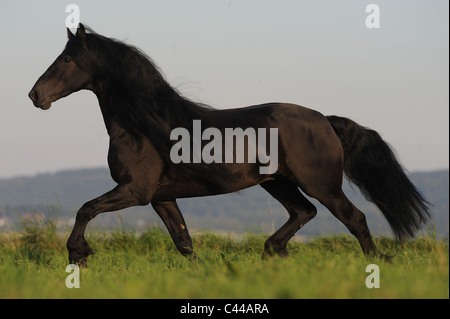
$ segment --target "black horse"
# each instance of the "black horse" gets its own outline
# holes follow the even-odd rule
[[[375,203],[387,219],[397,239],[411,237],[430,217],[427,203],[406,176],[401,166],[390,148],[375,131],[363,127],[348,119],[335,116],[324,116],[319,112],[297,105],[281,103],[272,103],[236,109],[219,110],[185,99],[167,83],[150,58],[136,48],[98,34],[80,24],[75,35],[68,30],[68,41],[62,53],[39,79],[29,94],[35,106],[45,110],[51,107],[51,103],[74,92],[84,89],[93,91],[97,97],[110,139],[108,161],[112,178],[118,184],[113,190],[84,204],[77,213],[75,225],[67,243],[70,263],[84,263],[92,252],[84,236],[86,226],[97,214],[123,209],[130,206],[151,204],[166,225],[177,248],[184,256],[193,254],[192,242],[185,222],[176,202],[177,198],[205,196],[233,192],[258,184],[266,190],[286,208],[290,216],[287,222],[266,240],[263,256],[286,255],[286,244],[298,230],[316,215],[317,210],[303,193],[320,201],[341,221],[358,240],[365,255],[377,253],[364,214],[349,201],[342,191],[343,173],[362,190],[367,199]],[[260,174],[258,162],[248,160],[250,154],[246,151],[247,162],[211,162],[199,161],[174,163],[169,154],[177,141],[170,137],[175,128],[183,128],[193,134],[193,120],[201,120],[202,126],[214,128],[223,134],[227,128],[277,128],[278,162],[273,172]],[[246,146],[250,143],[247,135]]]

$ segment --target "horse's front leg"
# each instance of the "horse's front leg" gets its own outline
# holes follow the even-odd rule
[[[118,210],[137,205],[146,205],[151,201],[137,195],[140,194],[134,190],[130,185],[118,185],[114,189],[103,195],[84,204],[77,213],[75,224],[66,245],[69,253],[69,263],[77,263],[85,266],[89,255],[93,253],[84,237],[85,230],[88,223],[96,216],[101,213]]]
[[[187,256],[195,256],[193,249],[191,237],[190,236],[184,219],[181,213],[175,200],[171,201],[160,201],[156,202],[152,201],[152,205],[156,212],[160,217],[163,221],[167,228],[177,248],[182,255]]]

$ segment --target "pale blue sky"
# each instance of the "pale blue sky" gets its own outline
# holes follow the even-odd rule
[[[96,1],[6,1],[0,0],[0,178],[56,171],[69,168],[106,166],[108,139],[96,98],[90,91],[79,92],[53,104],[49,112],[35,109],[27,95],[33,84],[63,49],[66,41],[65,6],[75,2],[81,9],[81,21],[103,35],[120,39],[141,48],[156,62],[168,80],[187,97],[220,108],[238,107],[273,101],[291,102],[313,108],[327,115],[332,114],[349,117],[361,124],[377,130],[395,149],[405,167],[410,171],[448,168],[449,158],[449,61],[449,31],[448,0],[365,1],[233,0]],[[367,29],[365,7],[371,3],[379,4],[381,12],[381,29]]]

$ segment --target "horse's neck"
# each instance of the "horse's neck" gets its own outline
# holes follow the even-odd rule
[[[104,121],[108,134],[112,137],[112,136],[117,134],[120,130],[120,126],[118,120],[117,115],[113,113],[111,106],[110,108],[111,101],[111,97],[106,96],[103,92],[93,92],[96,94],[99,104]]]

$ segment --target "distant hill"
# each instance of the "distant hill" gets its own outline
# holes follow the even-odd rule
[[[76,213],[83,203],[102,194],[115,186],[106,168],[63,171],[52,174],[42,174],[31,177],[20,177],[8,179],[0,179],[0,229],[8,227],[12,229],[20,223],[20,219],[38,214],[50,215],[58,221],[58,226],[68,229],[73,224]],[[208,229],[228,232],[259,231],[271,233],[283,224],[288,219],[288,214],[280,204],[260,187],[256,186],[233,194],[177,200],[190,230]],[[427,172],[418,172],[410,174],[410,178],[432,205],[433,220],[427,232],[435,231],[441,236],[448,236],[449,228],[449,170]],[[90,227],[129,227],[140,231],[152,225],[163,225],[150,205],[146,207],[129,208],[118,213],[106,213],[97,217]],[[345,182],[344,190],[352,202],[366,215],[369,226],[373,234],[391,236],[391,231],[383,216],[374,205],[366,201],[358,191]],[[297,235],[316,235],[348,232],[346,228],[325,208],[312,198],[313,203],[318,207],[318,215],[301,230]]]

